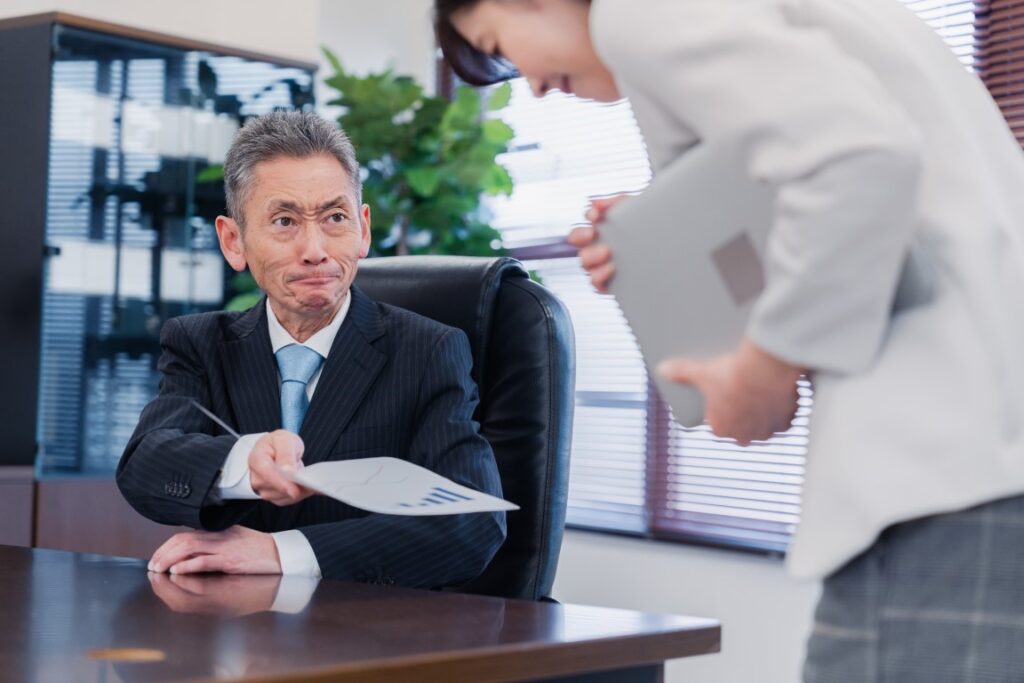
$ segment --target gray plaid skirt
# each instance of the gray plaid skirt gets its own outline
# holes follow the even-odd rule
[[[1024,495],[989,503],[968,510],[910,521],[888,528],[869,549],[825,580],[809,643],[804,672],[804,683],[997,683],[1024,681]]]

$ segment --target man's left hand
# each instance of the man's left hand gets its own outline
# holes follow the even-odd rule
[[[705,361],[678,359],[666,361],[657,369],[662,376],[673,381],[694,385],[705,397],[705,420],[715,435],[734,439],[741,445],[748,445],[753,441],[766,439],[789,428],[798,407],[797,381],[805,371],[771,355],[744,338],[737,351]]]
[[[177,574],[220,572],[231,574],[281,574],[281,568],[276,545],[270,534],[258,532],[239,525],[220,532],[191,531],[177,534],[164,543],[154,554],[148,566],[150,571]]]

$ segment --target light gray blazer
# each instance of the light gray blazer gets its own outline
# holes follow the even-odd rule
[[[593,0],[590,22],[595,46],[630,100],[656,171],[700,139],[731,138],[746,146],[752,173],[778,187],[777,216],[768,247],[768,286],[755,308],[748,332],[753,341],[773,354],[814,371],[815,398],[801,522],[787,562],[799,576],[825,576],[868,546],[885,526],[909,518],[956,509],[1024,491],[1024,156],[982,83],[966,71],[936,33],[895,0]]]

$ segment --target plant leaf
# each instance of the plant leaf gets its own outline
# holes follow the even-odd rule
[[[483,122],[482,126],[484,139],[489,143],[499,147],[504,147],[514,136],[514,131],[510,126],[500,119],[488,119]]]
[[[225,310],[230,311],[244,311],[249,309],[256,305],[262,298],[262,292],[257,291],[235,296],[225,305]]]
[[[331,51],[326,45],[321,45],[321,49],[331,66],[335,72],[345,73],[340,61],[333,51]]]
[[[195,182],[198,183],[208,183],[220,181],[224,178],[224,169],[222,165],[215,165],[206,167],[196,175]]]
[[[415,193],[423,197],[430,197],[434,195],[440,182],[441,176],[439,169],[436,167],[420,167],[406,170],[405,174],[409,185]]]
[[[494,88],[491,92],[488,104],[489,111],[496,111],[508,106],[512,93],[511,83],[506,82]]]
[[[485,175],[482,182],[483,190],[487,193],[492,195],[503,194],[511,194],[513,187],[513,182],[511,177],[507,170],[501,165],[494,164]]]

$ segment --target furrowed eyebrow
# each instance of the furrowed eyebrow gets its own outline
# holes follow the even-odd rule
[[[318,213],[336,207],[340,207],[347,210],[350,207],[346,197],[342,196],[340,196],[323,203],[317,210]]]
[[[335,207],[349,208],[347,198],[343,196],[339,196],[323,203],[315,209],[316,214]],[[302,213],[302,208],[297,204],[289,200],[280,200],[272,203],[270,207],[272,212],[280,210],[289,211],[295,213]]]

